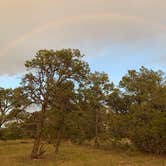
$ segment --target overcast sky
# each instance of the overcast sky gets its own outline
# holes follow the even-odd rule
[[[111,80],[117,84],[121,77],[126,73],[128,69],[137,69],[142,65],[156,70],[160,69],[165,70],[166,60],[166,0],[0,0],[0,86],[7,87],[13,87],[17,86],[24,68],[24,64],[25,60],[29,59],[34,55],[37,50],[42,49],[78,48],[86,55],[86,59],[93,70],[104,71],[108,73]]]

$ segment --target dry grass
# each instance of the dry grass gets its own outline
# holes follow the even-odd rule
[[[140,152],[110,150],[112,151],[97,150],[92,148],[90,148],[83,146],[77,146],[67,142],[62,145],[60,154],[57,156],[55,156],[53,147],[49,145],[47,148],[47,152],[43,158],[44,159],[36,160],[30,160],[29,155],[30,152],[32,147],[32,143],[23,143],[19,140],[15,141],[0,142],[0,166],[166,166],[166,161],[165,156],[159,156],[147,154],[140,153]]]

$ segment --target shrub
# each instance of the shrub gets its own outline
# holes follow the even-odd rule
[[[135,145],[137,148],[143,151],[147,152],[158,153],[158,154],[162,153],[166,153],[166,112],[161,112],[157,110],[143,110],[139,108],[135,110],[131,117],[130,123],[131,123],[129,132],[129,136],[131,140]]]

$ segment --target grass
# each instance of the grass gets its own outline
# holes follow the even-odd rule
[[[68,142],[63,143],[60,149],[60,153],[56,156],[55,156],[53,147],[50,145],[47,146],[47,152],[43,157],[42,159],[38,160],[31,160],[29,157],[30,152],[32,147],[32,142],[26,143],[22,143],[21,139],[16,141],[8,141],[6,142],[0,141],[0,166],[166,166],[166,161],[165,156],[159,156],[150,154],[146,154],[139,152],[135,151],[117,150],[113,149],[109,151],[103,150],[99,150],[95,149],[85,146],[80,146],[74,145]]]

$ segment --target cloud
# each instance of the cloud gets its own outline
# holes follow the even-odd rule
[[[24,71],[24,61],[32,57],[38,49],[48,48],[49,49],[59,49],[68,47],[79,48],[88,56],[98,56],[109,50],[114,50],[114,55],[110,54],[106,55],[114,58],[125,55],[130,55],[136,52],[141,54],[146,52],[149,57],[151,53],[164,54],[166,53],[163,42],[164,44],[166,41],[166,31],[165,16],[166,12],[164,8],[166,2],[159,0],[149,0],[145,1],[141,0],[128,0],[124,1],[116,0],[90,0],[92,1],[84,0],[73,0],[69,1],[61,0],[50,0],[46,1],[32,0],[27,1],[15,0],[10,3],[4,0],[0,0],[2,4],[0,8],[0,17],[5,16],[6,18],[2,25],[2,37],[0,40],[0,56],[1,60],[0,65],[0,74],[15,74]]]

